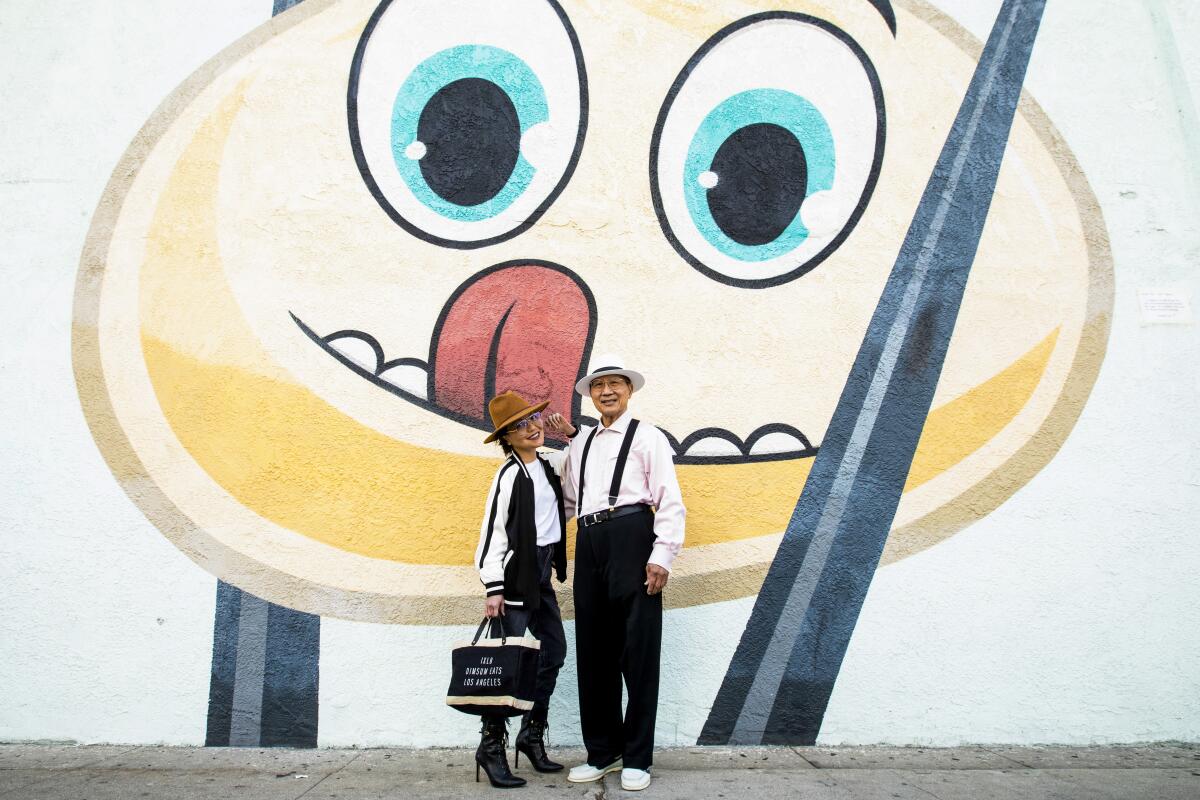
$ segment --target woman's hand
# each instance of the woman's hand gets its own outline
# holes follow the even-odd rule
[[[574,436],[577,430],[575,426],[571,425],[561,413],[553,412],[543,416],[547,428],[552,432],[560,434],[567,438]]]
[[[502,594],[500,595],[494,595],[486,598],[485,607],[485,617],[489,618],[493,618],[504,615],[504,598]]]

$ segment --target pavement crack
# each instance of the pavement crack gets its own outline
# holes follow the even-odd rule
[[[939,796],[930,790],[923,787],[919,785],[913,783],[909,783],[908,785],[934,798],[934,800],[942,800]]]
[[[799,747],[792,747],[791,750],[800,758],[811,767],[815,769],[822,769],[819,764],[808,759],[801,751]]]
[[[1023,762],[1006,754],[987,748],[979,748],[987,752],[1014,763],[1025,769],[1035,769],[1032,765]]]
[[[350,760],[341,765],[336,769],[328,773],[322,777],[294,798],[294,800],[299,800],[312,791],[329,778],[339,773],[355,761],[362,755],[362,750],[353,756]]]

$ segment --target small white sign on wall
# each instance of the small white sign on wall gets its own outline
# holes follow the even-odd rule
[[[1192,324],[1191,299],[1189,290],[1148,287],[1138,288],[1139,313],[1142,325],[1163,324]]]

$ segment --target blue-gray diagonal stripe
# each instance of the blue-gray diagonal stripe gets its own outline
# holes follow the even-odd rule
[[[871,322],[826,435],[701,736],[701,743],[813,743],[890,527],[937,382],[990,203],[1045,0],[1005,0]]]
[[[229,745],[237,747],[258,747],[261,742],[262,703],[266,653],[268,613],[268,602],[243,591],[238,626],[237,647]]]
[[[206,746],[284,747],[313,747],[317,746],[319,685],[320,617],[274,604],[218,580]]]
[[[238,622],[240,615],[241,591],[222,581],[218,581],[216,602],[206,741],[206,746],[229,746],[236,663]]]

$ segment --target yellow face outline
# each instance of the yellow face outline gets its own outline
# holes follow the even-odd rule
[[[228,222],[229,194],[243,194],[255,174],[233,151],[254,130],[251,109],[270,107],[269,54],[283,52],[287,35],[334,50],[345,64],[374,3],[308,0],[216,57],[168,99],[127,151],[93,220],[77,283],[74,361],[81,398],[93,433],[118,480],[163,533],[207,570],[262,597],[302,610],[362,620],[421,623],[463,622],[478,615],[477,579],[469,566],[478,510],[496,461],[472,428],[423,420],[398,424],[380,417],[377,392],[246,297],[259,273],[233,274],[233,261],[252,257],[245,226]],[[1079,268],[1065,285],[1062,318],[1027,320],[1020,347],[982,375],[953,367],[978,357],[979,343],[956,334],[883,563],[931,546],[989,512],[1032,477],[1055,453],[1081,410],[1102,358],[1111,306],[1111,264],[1098,207],[1072,157],[1036,104],[1025,96],[1009,148],[1026,172],[1005,163],[975,274],[1013,249],[1003,226],[1027,221],[1006,211],[1029,197],[1074,215],[1046,236],[1059,241],[1055,261]],[[753,594],[759,585],[812,461],[801,459],[679,466],[689,509],[688,546],[678,563],[667,603],[678,607]],[[644,187],[608,206],[574,182],[604,187],[613,175],[588,152],[619,152],[602,143],[639,125],[627,118],[625,127],[593,124],[573,182],[528,235],[469,257],[455,252],[456,282],[488,265],[533,254],[567,224],[584,244],[603,241],[587,232],[623,219],[628,230],[643,231]],[[873,268],[847,281],[864,302],[847,316],[847,352],[852,353],[891,259],[882,256],[899,240],[945,132],[918,137],[891,113],[889,148],[910,146],[914,164],[883,173],[872,206],[892,215],[849,239],[845,260],[872,254]],[[641,26],[668,26],[683,43],[660,56],[677,67],[696,46],[738,14],[713,7],[690,17],[691,4],[629,3],[597,10],[580,3],[567,5],[589,58]],[[972,64],[980,47],[938,12],[921,3],[903,3],[895,42],[869,9],[799,1],[790,5],[847,29],[864,45],[894,92],[907,30],[946,38],[961,68]],[[959,329],[986,328],[996,287],[971,277]],[[592,118],[621,90],[620,79],[593,71]],[[656,422],[673,409],[648,390],[633,399],[635,414],[649,411]],[[662,363],[646,364],[658,387],[680,387],[686,381]],[[681,279],[693,294],[743,291],[702,284],[680,263]],[[818,269],[807,283],[834,298],[846,290]],[[393,242],[404,236],[376,211],[372,233]],[[603,310],[620,299],[590,280]],[[393,535],[404,524],[420,528],[420,538]],[[422,302],[432,305],[449,291],[439,285]],[[955,102],[933,122],[948,127]],[[610,349],[638,350],[616,336]],[[960,85],[930,93],[953,98]],[[838,384],[835,359],[826,383]]]

